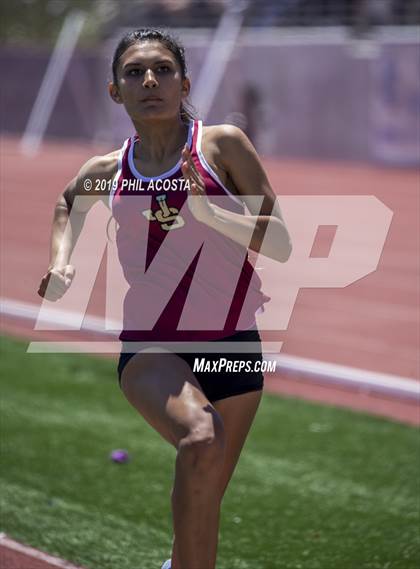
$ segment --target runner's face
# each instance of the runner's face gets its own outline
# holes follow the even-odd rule
[[[111,96],[116,102],[124,104],[126,111],[132,120],[167,119],[179,116],[181,102],[189,93],[189,79],[183,79],[180,66],[172,52],[158,42],[147,41],[142,43],[137,43],[129,47],[121,56],[118,66],[118,87],[112,84],[110,88]]]

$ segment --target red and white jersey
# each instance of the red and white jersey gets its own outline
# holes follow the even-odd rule
[[[181,169],[181,160],[170,170],[152,178],[143,176],[136,168],[134,158],[135,145],[141,144],[141,139],[136,135],[125,141],[120,153],[118,169],[110,196],[110,207],[118,224],[117,235],[118,255],[129,289],[124,300],[124,323],[120,339],[124,341],[203,341],[220,339],[255,325],[255,313],[270,299],[261,292],[261,282],[248,259],[247,249],[195,219],[188,206],[188,181],[184,179]],[[188,143],[195,166],[205,182],[206,192],[212,203],[236,213],[245,213],[242,201],[227,189],[207,162],[201,150],[202,121],[190,121]]]

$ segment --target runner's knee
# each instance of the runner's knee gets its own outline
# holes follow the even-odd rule
[[[220,470],[223,464],[225,448],[225,434],[222,420],[216,411],[210,413],[206,413],[207,416],[192,426],[189,433],[179,441],[178,448],[178,458],[185,467],[195,472],[211,472],[215,470]]]

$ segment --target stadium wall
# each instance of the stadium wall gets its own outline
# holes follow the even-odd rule
[[[420,160],[419,128],[420,83],[418,79],[419,42],[366,42],[330,38],[323,41],[279,41],[279,36],[254,37],[242,36],[227,66],[223,81],[207,118],[209,123],[233,122],[246,130],[259,151],[265,155],[313,158],[379,161],[399,165],[416,165]],[[72,60],[49,124],[47,135],[56,137],[92,139],[118,145],[133,129],[122,108],[112,103],[105,92],[109,72],[109,60],[114,42],[110,42],[104,50],[95,54],[77,52]],[[14,48],[0,50],[0,64],[7,81],[2,90],[3,106],[1,131],[20,135],[24,129],[48,62],[48,54],[31,50]],[[210,34],[183,38],[187,50],[192,81],[196,81],[208,49]]]

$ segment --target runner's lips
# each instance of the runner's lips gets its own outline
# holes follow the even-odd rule
[[[159,97],[153,96],[149,96],[142,99],[141,98],[141,102],[156,101],[161,101],[164,100]]]

